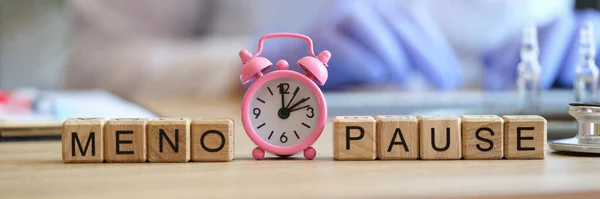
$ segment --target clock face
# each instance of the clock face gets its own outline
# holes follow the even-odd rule
[[[312,133],[317,126],[320,111],[318,108],[317,96],[303,83],[293,78],[278,78],[265,83],[260,87],[252,97],[248,111],[251,125],[253,129],[261,139],[275,146],[292,146],[302,142]]]

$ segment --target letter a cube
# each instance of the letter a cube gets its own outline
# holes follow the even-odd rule
[[[395,160],[399,159],[416,160],[419,156],[419,140],[418,121],[416,117],[408,115],[401,116],[377,116],[376,121],[377,119],[377,157],[382,160]]]

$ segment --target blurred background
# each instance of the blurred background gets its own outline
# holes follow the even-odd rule
[[[567,119],[566,105],[573,100],[574,67],[579,64],[579,30],[582,23],[600,24],[597,12],[600,0],[528,0],[518,1],[426,0],[388,0],[370,1],[348,0],[229,0],[131,1],[109,0],[1,0],[0,5],[0,89],[7,90],[29,88],[45,90],[77,90],[100,89],[137,103],[144,102],[135,96],[183,98],[226,98],[242,96],[243,88],[238,77],[241,66],[237,52],[244,48],[254,53],[259,36],[273,32],[299,32],[314,38],[316,53],[326,49],[332,52],[328,82],[324,87],[331,114],[493,114],[520,113],[514,108],[513,95],[520,59],[522,31],[528,25],[536,26],[539,43],[539,61],[542,67],[540,86],[543,91],[539,108],[535,113],[550,118]],[[291,63],[305,55],[306,47],[301,41],[279,40],[267,42],[263,55],[274,61],[285,58]],[[567,131],[573,132],[573,125],[559,126]],[[595,33],[594,46],[600,42],[600,36]]]
[[[253,1],[235,0],[231,1],[187,0],[175,2],[153,1],[64,1],[60,0],[40,1],[29,1],[9,0],[0,2],[0,87],[4,89],[31,87],[46,89],[72,88],[77,89],[98,88],[107,89],[124,97],[140,92],[162,94],[173,92],[178,95],[227,95],[239,84],[238,73],[240,66],[236,53],[243,48],[255,49],[255,44],[251,45],[252,40],[269,30],[296,31],[303,27],[325,8],[326,1],[289,1],[261,0]],[[140,77],[149,73],[150,77]],[[167,85],[157,85],[158,81]],[[210,78],[218,79],[217,83]]]
[[[211,94],[224,95],[238,84],[236,76],[240,66],[235,57],[240,48],[256,49],[255,40],[263,34],[276,31],[299,32],[315,37],[332,32],[350,37],[359,42],[379,43],[353,35],[352,25],[348,25],[348,20],[355,20],[356,26],[382,32],[379,36],[385,40],[393,25],[374,25],[370,27],[362,24],[378,24],[381,20],[408,24],[397,25],[407,31],[430,31],[428,36],[419,37],[423,46],[438,45],[440,49],[430,48],[430,57],[451,60],[446,67],[430,66],[441,71],[451,68],[462,70],[455,80],[435,84],[434,88],[483,88],[484,81],[480,78],[485,72],[483,52],[520,37],[521,30],[526,24],[535,23],[542,27],[561,21],[576,10],[597,9],[599,1],[591,0],[574,1],[566,0],[487,1],[479,2],[458,0],[449,2],[436,0],[424,1],[398,0],[394,1],[386,0],[373,2],[321,0],[296,1],[256,0],[251,1],[237,0],[228,1],[186,0],[176,2],[150,1],[66,1],[60,0],[34,1],[5,0],[0,2],[0,87],[6,89],[29,87],[48,89],[71,88],[104,88],[127,98],[128,93],[156,93],[175,92],[182,95]],[[376,75],[360,80],[345,82],[335,80],[337,76],[332,74],[336,89],[368,84],[393,84],[406,87],[405,77],[381,78]],[[370,66],[396,64],[413,68],[429,66],[414,66],[399,59],[390,61],[386,56],[372,53],[373,57],[384,61],[373,61]],[[315,42],[316,49],[328,49],[339,58],[347,53],[336,53],[333,45],[316,37]],[[415,48],[402,39],[413,37],[399,36],[398,41],[387,41],[389,46],[396,42],[408,52]],[[216,82],[207,78],[223,79],[217,83],[209,87],[189,82],[200,76],[207,82]],[[395,15],[388,14],[376,4],[398,7]],[[410,54],[388,46],[389,52],[400,52],[395,57],[401,57]],[[267,47],[282,48],[277,42],[270,42]],[[383,13],[374,19],[370,12]],[[377,35],[364,31],[363,37]],[[430,45],[426,40],[439,40]],[[133,74],[136,78],[124,78]],[[155,85],[159,81],[167,85]],[[304,46],[299,45],[298,49],[304,50]],[[573,34],[577,28],[571,27]]]

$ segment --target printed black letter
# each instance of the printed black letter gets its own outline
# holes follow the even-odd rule
[[[358,126],[347,126],[346,129],[346,150],[349,150],[350,148],[350,140],[359,140],[363,138],[364,136],[364,130],[362,127]],[[351,137],[350,135],[350,131],[353,130],[359,130],[360,133],[358,137]]]
[[[132,144],[132,140],[120,140],[120,135],[123,134],[133,134],[133,131],[129,130],[125,131],[117,130],[116,133],[116,140],[115,138],[116,144],[116,154],[134,154],[134,151],[121,151],[120,148],[120,144]]]
[[[76,145],[78,145],[79,150],[82,156],[86,156],[87,151],[90,144],[91,142],[92,152],[92,156],[95,156],[95,134],[94,132],[90,132],[89,136],[86,142],[85,148],[82,148],[82,146],[79,138],[76,132],[72,132],[72,141],[71,145],[72,149],[72,156],[75,156],[75,151],[76,153],[75,146]]]
[[[403,146],[405,151],[408,152],[409,152],[409,150],[405,142],[405,140],[401,131],[400,128],[396,128],[396,129],[390,143],[388,147],[387,152],[391,152],[393,145],[401,145]],[[398,135],[400,137],[400,141],[394,141]]]
[[[224,148],[225,142],[225,136],[220,131],[214,130],[210,130],[208,131],[207,131],[201,136],[200,141],[201,146],[205,151],[210,152],[218,152]],[[214,148],[209,148],[205,145],[204,140],[207,135],[212,133],[213,134],[217,134],[221,139],[221,143],[218,147]]]
[[[493,143],[490,139],[484,138],[480,136],[481,131],[488,131],[492,137],[493,135],[494,137],[494,132],[490,128],[484,127],[483,128],[479,128],[475,133],[477,139],[481,141],[485,142],[489,144],[489,147],[485,148],[481,147],[481,145],[479,144],[476,145],[477,149],[481,151],[489,151],[493,149]]]
[[[521,141],[524,140],[532,140],[535,138],[531,137],[522,137],[521,135],[521,131],[524,130],[535,130],[535,128],[533,127],[517,127],[517,150],[522,151],[534,151],[535,149],[535,147],[522,147]]]
[[[442,148],[438,148],[435,143],[435,128],[431,128],[431,143],[434,150],[439,151],[445,151],[449,148],[450,144],[450,128],[446,128],[446,145]]]
[[[168,143],[175,153],[178,153],[179,149],[179,145],[178,138],[179,138],[178,129],[175,129],[175,144],[172,142],[164,131],[163,129],[159,129],[159,150],[162,154],[163,150],[163,136],[167,141]]]

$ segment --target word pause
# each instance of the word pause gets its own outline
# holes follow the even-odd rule
[[[373,160],[377,158],[384,160],[411,160],[421,159],[426,160],[487,159],[545,159],[544,145],[546,141],[547,123],[543,117],[527,115],[516,115],[499,117],[494,115],[464,115],[462,116],[379,116],[375,118],[368,116],[339,116],[334,119],[334,159],[339,160]]]

